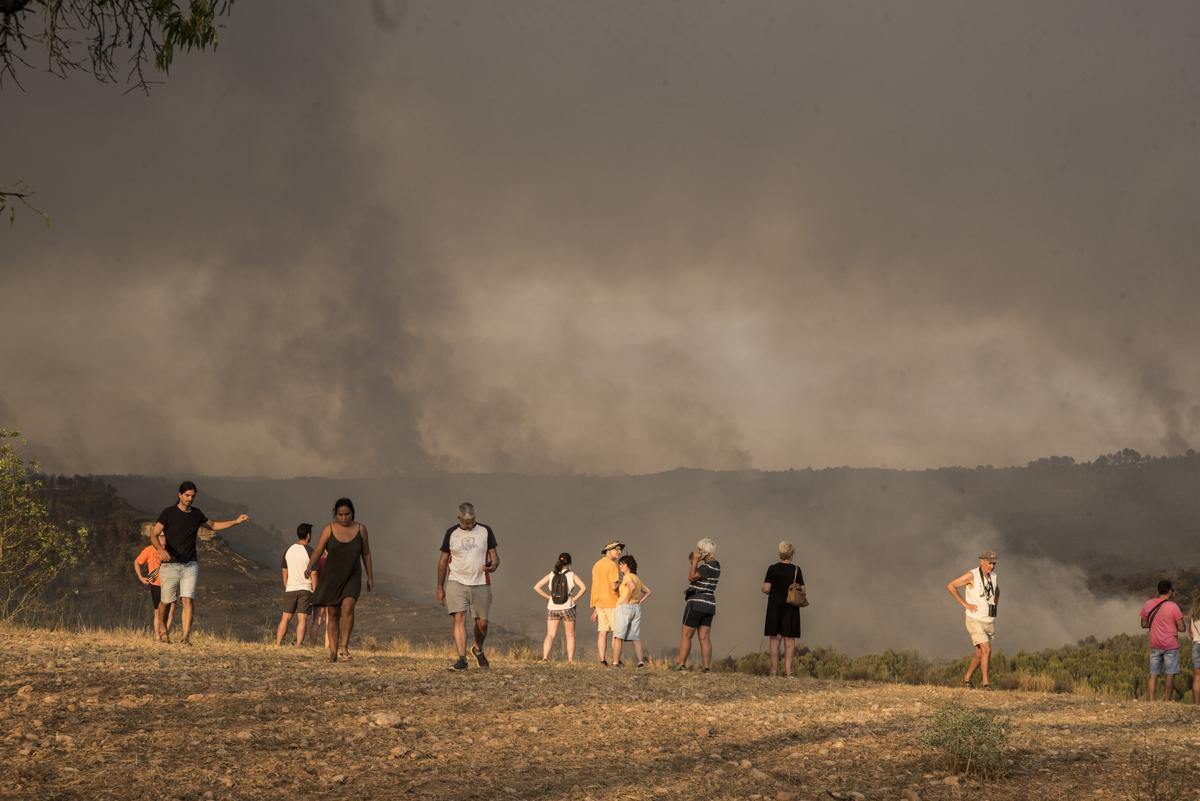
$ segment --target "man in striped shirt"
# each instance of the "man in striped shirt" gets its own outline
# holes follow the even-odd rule
[[[699,632],[703,674],[711,671],[712,647],[710,637],[711,625],[716,612],[715,592],[720,576],[720,564],[715,558],[715,543],[709,537],[699,541],[695,551],[689,553],[689,586],[685,593],[685,605],[676,670],[686,670],[693,636]]]

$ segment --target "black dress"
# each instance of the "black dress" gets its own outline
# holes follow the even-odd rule
[[[353,597],[356,601],[361,591],[361,560],[363,541],[360,527],[351,541],[344,543],[331,535],[327,544],[326,558],[324,568],[318,578],[318,583],[310,602],[313,606],[339,606],[344,598]]]
[[[793,582],[804,585],[803,574],[796,565],[778,562],[768,568],[764,581],[772,586],[768,595],[764,631],[764,636],[771,637],[779,636],[798,639],[801,635],[800,608],[786,604],[788,589]]]

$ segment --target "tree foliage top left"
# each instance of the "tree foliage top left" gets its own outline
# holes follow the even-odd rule
[[[152,80],[146,75],[147,64],[164,73],[168,71],[177,50],[206,50],[216,47],[220,19],[229,13],[234,0],[0,0],[0,88],[7,80],[20,87],[18,73],[24,69],[45,71],[63,78],[74,72],[87,72],[100,82],[126,82],[133,89],[147,90]]]

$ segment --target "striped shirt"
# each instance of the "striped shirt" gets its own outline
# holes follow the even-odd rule
[[[705,611],[715,611],[716,607],[715,591],[720,577],[721,570],[719,561],[713,560],[711,561],[700,561],[697,565],[696,570],[699,575],[697,579],[690,582],[686,595],[688,604],[696,606]]]

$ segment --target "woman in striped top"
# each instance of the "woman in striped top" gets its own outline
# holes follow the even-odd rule
[[[689,554],[689,586],[685,592],[685,605],[676,670],[686,670],[693,636],[699,631],[700,648],[702,661],[702,672],[707,673],[711,669],[712,649],[710,634],[713,618],[716,613],[715,591],[720,577],[720,564],[715,557],[716,546],[713,540],[705,538],[697,543],[696,550]]]

